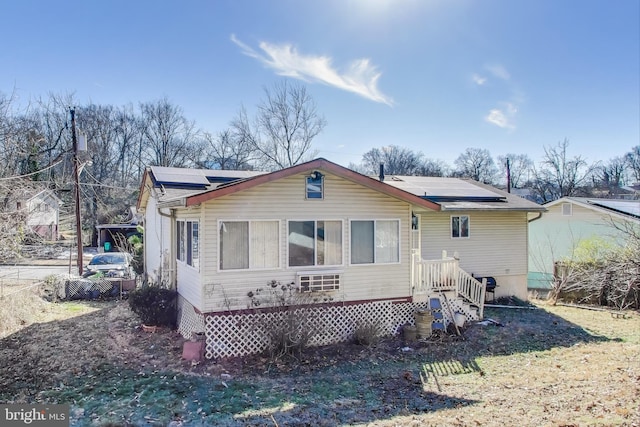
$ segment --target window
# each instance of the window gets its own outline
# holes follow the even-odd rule
[[[562,203],[562,215],[565,216],[572,216],[572,204],[570,203]]]
[[[451,216],[451,238],[469,238],[469,216],[465,215],[460,216]]]
[[[190,221],[178,220],[176,228],[176,240],[177,244],[176,251],[178,260],[196,268],[199,268],[199,221]]]
[[[185,235],[185,221],[177,221],[176,234],[176,241],[177,245],[176,250],[177,258],[180,262],[185,260],[185,241],[184,243]]]
[[[186,244],[187,254],[187,264],[195,267],[199,269],[199,223],[196,221],[187,221],[187,240]]]
[[[256,269],[279,268],[279,221],[220,221],[220,239],[219,266],[220,270]]]
[[[306,178],[306,199],[323,199],[323,189],[324,179],[323,175],[316,171]]]
[[[351,221],[351,264],[374,264],[395,263],[399,262],[399,234],[400,224],[399,220],[357,220]]]
[[[336,220],[331,221],[319,220],[317,221],[311,220],[309,221],[289,221],[288,240],[288,251],[289,261],[288,265],[291,267],[302,266],[329,266],[342,265],[342,221]]]

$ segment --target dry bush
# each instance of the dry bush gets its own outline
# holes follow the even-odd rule
[[[612,224],[627,235],[626,245],[605,250],[591,250],[589,256],[582,256],[556,264],[554,275],[554,284],[550,299],[554,301],[558,298],[575,300],[579,302],[604,305],[619,309],[640,308],[640,230],[630,222]],[[587,245],[594,242],[586,242]]]
[[[252,310],[272,313],[275,319],[269,319],[255,320],[260,323],[254,326],[265,331],[267,342],[267,349],[272,359],[276,359],[286,356],[300,357],[304,349],[308,347],[314,338],[325,332],[326,324],[324,317],[325,306],[322,304],[332,301],[331,297],[320,297],[313,293],[300,292],[294,283],[283,284],[276,281],[270,281],[265,288],[260,288],[248,293]]]
[[[377,343],[384,334],[385,328],[381,320],[379,319],[366,319],[368,320],[359,322],[356,327],[354,333],[354,340],[356,344],[368,346]]]

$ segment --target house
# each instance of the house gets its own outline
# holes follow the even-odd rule
[[[206,332],[206,357],[224,357],[258,352],[264,348],[263,331],[246,320],[259,316],[266,322],[275,321],[273,310],[258,310],[251,303],[251,294],[270,283],[295,283],[299,292],[311,293],[331,302],[322,305],[332,330],[314,343],[319,344],[348,340],[357,323],[372,318],[382,321],[389,334],[411,320],[416,305],[440,307],[441,328],[451,321],[454,312],[462,312],[469,320],[482,317],[486,281],[473,278],[491,276],[498,282],[497,295],[513,295],[527,299],[527,214],[545,211],[540,205],[473,181],[449,178],[387,176],[374,179],[323,159],[318,159],[272,173],[214,170],[197,170],[151,167],[144,173],[137,209],[144,216],[146,273],[151,281],[177,287],[179,295],[179,331],[187,336],[197,332]]]
[[[2,211],[7,212],[20,212],[24,214],[25,218],[25,225],[35,233],[48,240],[58,240],[59,236],[59,215],[60,209],[63,203],[55,194],[51,189],[34,189],[30,188],[22,190],[18,189],[5,194],[2,199]]]
[[[555,262],[564,259],[570,259],[573,255],[574,250],[581,242],[596,239],[601,239],[613,244],[624,244],[625,234],[613,225],[624,221],[640,225],[640,200],[587,198],[577,197],[564,197],[544,205],[548,211],[541,217],[530,222],[529,229],[529,288],[543,293],[550,289],[554,271]]]

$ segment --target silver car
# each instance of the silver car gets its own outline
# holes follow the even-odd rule
[[[132,264],[132,258],[131,254],[124,252],[108,252],[95,255],[87,266],[83,277],[89,277],[99,273],[103,273],[104,277],[113,278],[119,278],[130,279],[135,277],[135,273]]]

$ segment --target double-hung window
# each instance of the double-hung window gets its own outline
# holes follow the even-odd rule
[[[219,254],[219,270],[261,269],[279,268],[279,221],[270,221],[221,221],[219,228],[220,249]]]
[[[199,268],[199,222],[195,221],[177,220],[176,225],[176,252],[178,260],[196,268]]]
[[[451,216],[451,238],[469,238],[469,216],[465,215],[459,216]]]
[[[400,220],[353,220],[351,223],[351,264],[374,264],[399,263],[399,240]]]
[[[306,266],[335,266],[342,265],[342,221],[338,220],[309,220],[305,221],[289,221],[288,226],[288,265],[291,267]]]

